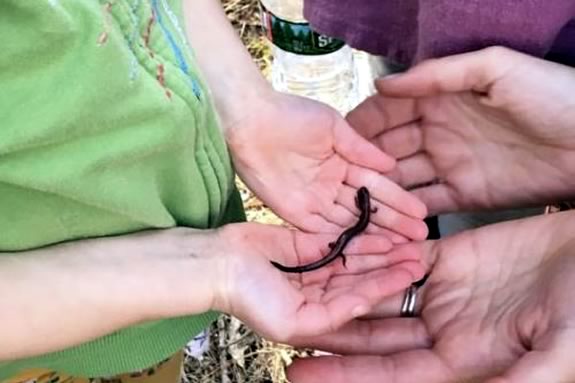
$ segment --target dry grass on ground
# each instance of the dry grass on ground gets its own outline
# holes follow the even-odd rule
[[[265,75],[269,69],[271,63],[270,50],[262,30],[258,2],[257,0],[223,0],[223,5],[225,11],[242,40],[252,56]]]

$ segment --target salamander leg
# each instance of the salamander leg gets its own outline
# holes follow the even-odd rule
[[[375,213],[379,210],[378,209],[377,207],[374,207],[371,209],[371,213]]]
[[[331,250],[332,249],[335,247],[335,242],[330,242],[329,244],[328,242],[328,246]]]
[[[342,253],[341,255],[342,261],[342,263],[345,269],[346,268],[347,270],[346,263],[347,260],[345,254]]]

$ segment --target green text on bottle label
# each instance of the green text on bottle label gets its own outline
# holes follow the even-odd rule
[[[301,23],[291,22],[280,18],[271,13],[260,3],[262,11],[262,23],[265,28],[268,39],[275,45],[283,50],[297,54],[308,55],[319,55],[331,53],[337,51],[345,45],[343,41],[324,35],[317,33],[311,29],[309,23]]]

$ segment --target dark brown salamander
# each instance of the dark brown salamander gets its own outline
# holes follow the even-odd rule
[[[301,273],[316,270],[332,262],[341,256],[345,267],[346,259],[343,251],[349,242],[356,236],[365,230],[370,220],[370,213],[377,211],[371,209],[369,190],[365,187],[361,187],[357,193],[356,200],[356,204],[360,211],[360,217],[355,225],[345,230],[338,238],[335,243],[329,243],[331,250],[327,256],[317,261],[306,265],[291,267],[285,266],[271,260],[272,265],[284,272],[289,273]]]

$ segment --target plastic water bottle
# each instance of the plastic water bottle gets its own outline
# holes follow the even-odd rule
[[[353,102],[353,56],[351,48],[342,41],[314,32],[303,16],[303,0],[261,0],[262,16],[262,22],[269,40],[273,43],[272,47],[273,61],[271,72],[271,82],[275,89],[284,92],[311,98],[325,103],[333,107],[342,113],[346,113],[351,109]]]

